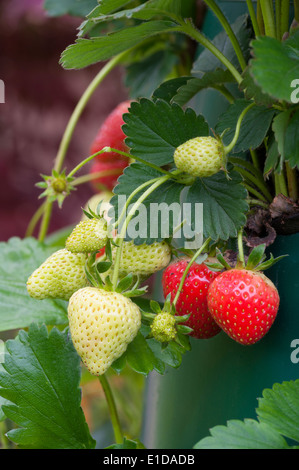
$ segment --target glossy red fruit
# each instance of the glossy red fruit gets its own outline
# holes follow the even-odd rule
[[[116,160],[111,162],[99,161],[94,161],[92,165],[90,170],[90,174],[106,172],[109,173],[105,176],[100,176],[90,182],[92,186],[96,192],[100,192],[104,189],[112,190],[115,186],[119,177],[123,172],[123,171],[128,165],[127,161],[121,160]],[[112,174],[109,174],[110,170]]]
[[[219,333],[221,329],[213,319],[208,310],[207,301],[207,295],[208,289],[213,280],[219,275],[219,272],[213,272],[204,264],[193,263],[186,278],[181,292],[176,305],[176,311],[179,316],[191,314],[188,320],[184,324],[193,329],[193,332],[189,335],[199,339],[207,339],[212,337]],[[189,260],[183,259],[170,264],[164,271],[162,278],[162,284],[164,296],[171,294],[171,301],[173,301],[178,289],[184,272],[188,264]]]
[[[274,285],[263,273],[255,272],[244,269],[231,269],[220,274],[211,285],[208,292],[208,305],[210,313],[218,325],[233,339],[239,343],[245,345],[253,344],[259,341],[270,329],[276,317],[278,310],[280,301],[278,291]]]
[[[128,148],[125,143],[125,135],[122,129],[122,125],[124,124],[123,115],[127,112],[130,105],[130,101],[126,101],[119,104],[108,116],[99,130],[91,146],[90,153],[91,155],[101,150],[106,146],[122,151],[127,152]],[[116,160],[125,160],[128,164],[129,160],[128,157],[119,154],[115,152],[106,152],[94,157],[103,162],[113,162]]]

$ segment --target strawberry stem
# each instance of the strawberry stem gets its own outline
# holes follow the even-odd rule
[[[245,266],[245,260],[243,242],[243,230],[241,229],[238,233],[238,257],[239,261],[241,264],[242,268],[246,267]]]
[[[173,303],[172,302],[173,307],[175,307],[182,289],[186,278],[189,271],[192,265],[196,259],[201,253],[205,251],[211,241],[211,237],[209,237],[201,247],[196,252],[191,259],[186,268],[181,279],[178,290],[177,290]]]
[[[245,116],[248,112],[252,108],[256,105],[255,102],[253,102],[245,108],[240,115],[237,122],[234,136],[230,144],[229,145],[224,147],[224,150],[225,154],[229,154],[231,151],[235,146],[239,138],[241,125],[243,120]]]
[[[118,245],[116,252],[115,262],[113,272],[112,285],[113,283],[113,290],[115,290],[117,286],[119,268],[121,256],[122,246],[127,228],[130,221],[134,215],[138,208],[148,196],[166,181],[172,177],[170,173],[166,175],[158,178],[139,198],[134,204],[129,212],[121,229],[120,233],[117,237],[116,242]]]
[[[252,24],[254,31],[256,37],[260,36],[261,34],[255,11],[252,0],[246,0],[248,10]]]
[[[105,374],[99,376],[99,380],[102,386],[106,399],[110,414],[110,417],[115,437],[115,440],[117,444],[122,444],[123,442],[123,434],[122,432],[118,415],[114,398],[109,383]]]
[[[227,34],[235,51],[237,57],[242,70],[244,70],[247,65],[243,55],[243,53],[237,38],[230,24],[221,10],[214,0],[204,0],[208,6],[213,12],[220,22]]]

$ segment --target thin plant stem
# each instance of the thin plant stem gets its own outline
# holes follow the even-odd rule
[[[219,7],[214,0],[204,0],[207,5],[213,12],[220,22],[227,34],[235,51],[237,57],[242,70],[246,68],[247,64],[244,58],[242,50],[234,32],[232,29],[230,24],[220,8]]]
[[[299,22],[299,0],[294,0],[294,16],[296,21]]]
[[[89,85],[81,97],[77,104],[65,129],[55,160],[54,168],[57,172],[61,171],[68,148],[73,134],[80,117],[90,99],[97,88],[107,76],[124,58],[130,51],[126,51],[112,58],[99,72]],[[52,201],[47,200],[40,229],[39,240],[43,240],[47,233],[50,221],[52,210]]]
[[[284,33],[288,32],[289,30],[289,24],[290,4],[290,0],[281,0],[281,16],[280,23],[281,37],[283,37]]]
[[[280,41],[282,36],[281,23],[281,13],[282,15],[281,8],[281,0],[275,0],[275,7],[276,25],[276,38]]]
[[[166,182],[171,177],[170,173],[169,175],[162,176],[146,190],[134,204],[128,214],[119,234],[116,239],[116,242],[118,245],[116,252],[112,281],[113,286],[113,290],[115,290],[117,285],[119,268],[123,243],[126,230],[130,221],[134,215],[138,208],[149,195],[153,192],[160,186]]]
[[[104,177],[117,175],[121,175],[122,173],[120,169],[114,169],[110,170],[107,170],[90,174],[83,175],[79,177],[78,177],[72,182],[72,186],[78,186],[87,182],[88,182]],[[104,185],[102,185],[104,191],[106,189]]]
[[[247,5],[249,14],[251,19],[252,24],[254,31],[256,37],[261,36],[261,33],[257,19],[256,13],[254,7],[252,0],[246,0]]]
[[[223,85],[215,85],[210,88],[212,88],[218,91],[227,99],[230,104],[233,104],[235,100],[234,96],[230,93],[228,89]]]
[[[25,234],[25,238],[28,237],[32,236],[33,233],[37,224],[43,215],[45,207],[46,202],[43,202],[36,211],[32,217],[27,227]]]
[[[288,191],[285,179],[284,173],[282,172],[279,174],[275,174],[275,183],[276,195],[281,194],[282,194],[286,197],[288,197]]]
[[[245,179],[250,181],[256,185],[258,189],[259,189],[269,202],[272,202],[272,198],[271,194],[263,181],[262,183],[261,180],[257,178],[249,172],[243,168],[239,167],[235,169],[245,178]]]
[[[192,265],[196,259],[201,253],[205,251],[211,241],[211,240],[210,236],[201,247],[196,252],[189,262],[184,272],[180,282],[179,286],[172,304],[175,307],[183,287],[185,280]]]
[[[99,376],[99,380],[102,386],[104,392],[108,407],[111,421],[114,433],[116,443],[118,444],[122,444],[123,442],[123,433],[121,428],[119,419],[114,398],[109,383],[105,374]]]
[[[248,198],[247,200],[250,205],[257,206],[255,205],[259,206],[264,207],[262,208],[268,209],[268,204],[258,199],[256,199]]]
[[[243,268],[245,265],[245,258],[244,254],[243,239],[243,230],[241,229],[238,233],[238,258]]]
[[[221,63],[229,70],[239,85],[243,79],[241,75],[238,71],[219,49],[196,28],[193,26],[192,21],[188,19],[181,23],[181,28],[177,30],[188,35],[193,39],[199,43],[204,47],[210,51],[214,56],[218,58]]]
[[[259,169],[260,167],[258,157],[256,151],[254,149],[250,149],[250,153],[253,164],[256,169]]]
[[[288,189],[290,198],[294,201],[297,201],[299,196],[298,185],[298,176],[296,170],[292,169],[290,166],[289,162],[286,162],[286,172],[288,185]]]
[[[261,35],[265,35],[265,27],[262,13],[261,4],[261,0],[257,0],[257,22],[259,26],[260,33]]]
[[[121,214],[120,215],[114,225],[114,228],[117,228],[123,218],[130,203],[135,196],[143,189],[161,179],[159,178],[161,177],[157,177],[142,184],[135,189],[130,195],[126,201],[126,203],[122,210]]]
[[[247,189],[247,191],[253,195],[261,201],[265,203],[267,203],[267,199],[255,189],[253,188],[249,185],[247,183],[243,182],[243,186]]]
[[[276,32],[274,14],[273,5],[272,0],[260,0],[260,3],[264,22],[265,28],[265,33],[267,36],[275,38],[276,36]]]
[[[43,216],[42,221],[40,227],[38,239],[41,243],[45,239],[47,234],[50,220],[52,212],[52,209],[53,203],[47,199],[45,204]]]
[[[240,130],[242,122],[245,116],[250,110],[251,108],[255,106],[255,103],[253,102],[245,108],[240,115],[237,121],[234,137],[233,138],[229,145],[224,147],[224,150],[226,154],[231,153],[229,152],[233,149],[237,142],[240,134]]]

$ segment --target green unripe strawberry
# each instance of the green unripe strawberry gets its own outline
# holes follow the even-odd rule
[[[176,148],[174,155],[174,161],[178,169],[195,177],[208,177],[220,171],[223,166],[224,153],[222,143],[214,137],[208,136],[204,137],[197,137],[189,140]]]
[[[113,362],[123,354],[127,348],[128,344],[135,338],[141,325],[141,313],[137,305],[130,299],[118,293],[107,291],[94,287],[89,287],[78,290],[71,298],[68,307],[68,313],[70,332],[74,346],[90,373],[94,375],[101,375],[105,373]]]
[[[162,312],[157,314],[154,319],[151,325],[151,332],[153,337],[158,341],[163,343],[171,341],[175,339],[177,332],[175,327],[176,325],[176,321],[175,316],[168,312]]]
[[[88,219],[80,222],[73,230],[66,241],[65,245],[68,250],[74,253],[89,253],[94,252],[99,250],[106,245],[108,237],[107,227],[107,223],[105,219],[92,218],[94,219]]]
[[[30,296],[37,299],[44,299],[48,298],[68,300],[75,291],[88,285],[88,282],[85,273],[85,264],[87,257],[83,254],[74,254],[65,249],[61,249],[54,253],[38,268],[32,273],[27,282],[27,290]]]

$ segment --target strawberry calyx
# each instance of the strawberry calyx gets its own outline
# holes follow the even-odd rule
[[[190,318],[190,314],[182,316],[177,316],[174,306],[171,303],[171,293],[166,298],[163,306],[161,307],[159,303],[153,300],[150,301],[150,305],[152,312],[146,312],[142,311],[142,322],[150,327],[150,332],[148,336],[148,339],[154,338],[164,346],[166,347],[170,342],[174,341],[187,350],[189,347],[189,341],[186,336],[190,334],[193,330],[189,327],[183,324],[185,322]]]
[[[64,200],[70,193],[72,191],[76,189],[71,183],[74,181],[74,177],[66,176],[64,169],[60,174],[56,170],[52,170],[52,175],[41,175],[44,181],[39,182],[35,185],[45,191],[38,197],[41,198],[46,197],[49,202],[53,202],[57,200],[58,205],[61,209],[62,204]]]
[[[267,270],[282,259],[289,255],[282,255],[274,259],[272,252],[268,260],[266,254],[265,255],[266,244],[262,244],[253,248],[246,260],[241,258],[238,256],[237,262],[235,266],[231,266],[225,259],[221,252],[217,247],[216,251],[216,255],[217,261],[213,263],[204,263],[212,270],[219,271],[235,269],[244,269],[257,272]]]

